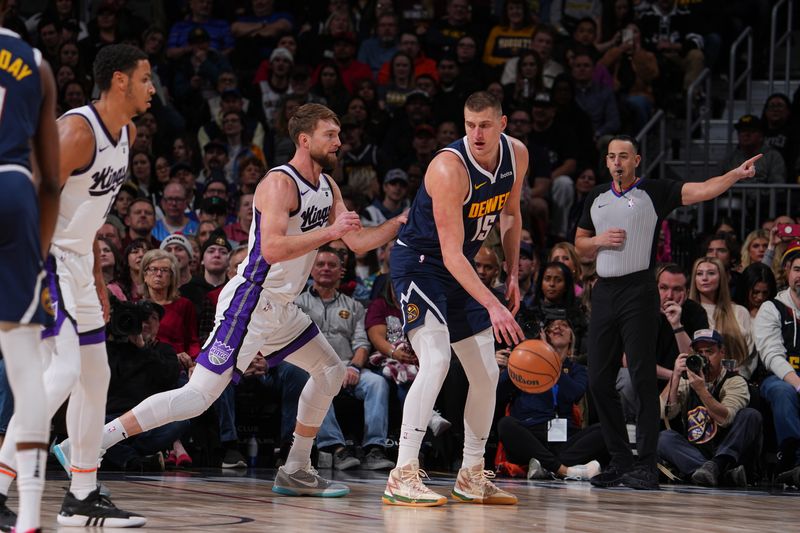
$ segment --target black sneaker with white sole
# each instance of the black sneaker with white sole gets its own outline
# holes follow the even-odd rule
[[[99,488],[82,500],[77,499],[71,492],[67,492],[63,501],[60,513],[57,518],[58,523],[63,526],[80,527],[100,527],[123,528],[141,527],[147,522],[146,518],[137,514],[118,509],[107,496],[102,495]]]
[[[0,531],[9,532],[14,528],[18,516],[6,505],[7,497],[6,495],[0,495]]]

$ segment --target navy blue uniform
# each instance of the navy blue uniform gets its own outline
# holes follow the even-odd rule
[[[444,266],[439,238],[433,214],[432,200],[423,183],[412,205],[407,222],[398,235],[397,245],[392,250],[390,261],[391,274],[397,296],[403,310],[405,333],[423,324],[428,311],[449,328],[451,342],[456,342],[491,327],[487,310],[469,295]],[[499,219],[500,213],[508,200],[516,178],[516,163],[511,141],[501,133],[499,162],[494,174],[481,168],[470,153],[466,137],[452,143],[442,150],[457,154],[467,170],[470,181],[469,197],[464,201],[462,212],[464,231],[463,254],[471,262],[489,233]]]
[[[11,31],[0,28],[0,183],[3,193],[0,197],[0,302],[0,321],[19,323],[44,323],[46,315],[42,303],[47,295],[39,293],[43,277],[40,245],[39,212],[36,190],[32,180],[30,157],[30,140],[36,133],[43,96],[39,66],[42,56]]]

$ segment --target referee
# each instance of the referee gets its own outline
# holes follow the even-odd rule
[[[661,221],[675,208],[712,199],[726,191],[739,180],[754,176],[759,154],[726,174],[697,183],[637,178],[635,172],[641,160],[638,144],[631,136],[619,135],[610,140],[606,162],[613,181],[596,186],[588,196],[576,233],[575,246],[584,258],[596,258],[596,269],[599,279],[593,290],[589,338],[588,368],[591,391],[596,405],[604,439],[611,456],[610,464],[590,481],[594,486],[607,487],[621,484],[636,489],[659,489],[656,459],[660,412],[656,368],[656,343],[659,315],[659,297],[654,277],[654,268],[658,231]],[[624,418],[614,384],[625,353],[633,385],[639,400],[637,427],[638,461],[634,461],[628,442]]]

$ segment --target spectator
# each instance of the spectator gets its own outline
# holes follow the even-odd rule
[[[183,103],[181,110],[191,124],[200,124],[205,107],[205,100],[213,96],[217,80],[222,72],[232,69],[225,55],[214,49],[209,33],[202,27],[197,26],[189,32],[187,43],[190,53],[184,54],[176,61],[172,92],[177,101]],[[204,0],[194,0],[199,2]]]
[[[339,150],[339,163],[334,171],[333,176],[340,185],[350,187],[355,190],[367,193],[374,188],[373,198],[377,195],[379,184],[378,176],[379,168],[379,159],[378,148],[365,139],[364,121],[359,121],[354,115],[346,114],[341,119],[341,132],[342,144]]]
[[[311,274],[313,285],[310,290],[301,294],[296,301],[297,305],[311,317],[340,356],[348,365],[341,394],[351,396],[364,402],[364,437],[363,444],[366,454],[361,468],[373,470],[393,468],[395,464],[386,458],[385,449],[388,426],[388,400],[389,386],[385,379],[367,368],[369,343],[364,326],[364,307],[337,290],[342,266],[339,255],[332,249],[323,246],[318,253]],[[332,405],[320,429],[318,444],[320,449],[335,454],[335,459],[341,459],[345,441],[337,422],[334,409]]]
[[[500,67],[511,58],[519,56],[522,52],[531,48],[531,36],[533,28],[533,23],[528,2],[521,0],[505,0],[500,19],[500,24],[493,26],[487,38],[483,55],[483,62],[490,67]]]
[[[197,241],[202,250],[203,245],[209,238],[212,233],[220,227],[217,225],[216,221],[206,221],[200,222],[196,236]]]
[[[186,57],[194,51],[190,43],[190,33],[197,28],[201,28],[209,35],[211,49],[227,55],[233,50],[234,41],[230,25],[224,20],[211,18],[213,0],[188,0],[189,13],[185,19],[177,22],[170,28],[166,53],[169,59],[174,60]]]
[[[570,271],[575,284],[575,295],[579,297],[582,293],[582,288],[579,284],[583,278],[581,262],[574,245],[569,242],[563,241],[555,244],[551,249],[548,259],[551,262],[558,262],[564,264]]]
[[[157,221],[151,233],[155,239],[163,241],[169,235],[175,233],[181,233],[185,235],[192,235],[197,229],[198,222],[192,219],[185,214],[188,207],[188,196],[186,188],[180,183],[176,182],[170,182],[165,188],[161,204],[164,214],[164,219]]]
[[[703,248],[705,256],[717,258],[725,268],[729,285],[730,293],[734,298],[740,275],[736,262],[740,254],[738,245],[732,233],[721,231],[710,236],[705,241]]]
[[[120,234],[122,229],[124,229],[124,225],[114,215],[109,215],[105,222],[96,233],[96,237],[104,238],[110,241],[118,250],[122,250],[123,248],[122,240]]]
[[[344,32],[334,36],[333,47],[333,58],[340,72],[342,81],[348,93],[354,94],[356,81],[362,78],[372,78],[372,71],[369,65],[356,59],[357,40],[354,34],[350,32]]]
[[[115,297],[120,300],[126,300],[127,298],[116,280],[120,279],[122,263],[119,249],[109,240],[102,237],[96,237],[99,251],[99,261],[104,283],[109,292]]]
[[[37,47],[42,53],[44,59],[53,66],[59,64],[58,59],[58,50],[62,40],[60,35],[61,25],[56,18],[42,18],[39,22],[36,28],[37,37]]]
[[[412,61],[413,67],[413,71],[411,75],[412,81],[423,75],[428,75],[438,82],[438,74],[436,65],[436,61],[426,56],[421,48],[418,35],[412,31],[405,30],[400,32],[398,47],[398,52],[404,52]],[[389,83],[390,79],[391,62],[387,62],[382,65],[377,77],[377,81],[379,85],[385,85]]]
[[[212,197],[204,198],[200,203],[198,218],[199,223],[211,221],[216,227],[222,228],[227,221],[228,215],[228,206],[227,201],[219,197],[213,196]]]
[[[542,80],[542,63],[537,53],[532,50],[524,50],[519,55],[517,73],[515,82],[508,84],[504,86],[504,97],[503,101],[508,108],[530,109],[532,103],[535,95],[543,91],[544,88]]]
[[[93,64],[98,51],[104,47],[113,44],[118,44],[129,38],[134,38],[139,36],[125,35],[120,31],[118,16],[117,18],[118,8],[117,3],[112,0],[104,0],[100,4],[96,13],[96,17],[89,21],[88,28],[89,38],[81,42],[84,47],[84,55],[88,65]]]
[[[254,139],[251,136],[251,132],[245,131],[244,124],[244,114],[238,111],[227,111],[222,114],[222,129],[223,139],[226,145],[227,157],[227,162],[224,168],[225,175],[229,182],[234,182],[233,176],[238,176],[238,167],[240,159],[250,157],[256,157],[266,164],[265,156],[261,147],[254,143]]]
[[[382,189],[383,191],[383,200],[375,199],[372,204],[366,208],[362,217],[362,224],[365,226],[377,226],[389,219],[400,214],[409,207],[410,203],[407,197],[408,181],[408,174],[401,169],[397,168],[388,171],[384,177]]]
[[[62,25],[66,23],[76,24],[79,28],[79,32],[76,37],[75,41],[81,41],[85,39],[89,36],[86,24],[80,20],[80,8],[79,3],[72,0],[63,0],[61,1],[49,0],[43,11],[32,14],[25,22],[25,29],[30,33],[36,33],[37,27],[41,20],[58,20]],[[9,28],[18,33],[20,33],[17,29]],[[9,27],[7,23],[3,26]]]
[[[387,111],[394,116],[403,106],[407,95],[415,89],[414,85],[413,62],[412,58],[406,53],[402,51],[398,51],[389,62],[389,73],[385,84],[379,87],[379,100]]]
[[[633,0],[616,0],[613,2],[604,2],[600,23],[599,34],[599,39],[596,45],[597,49],[602,53],[606,52],[612,46],[619,45],[622,41],[622,30],[628,26],[634,19],[634,13]]]
[[[494,250],[484,244],[478,251],[473,259],[473,265],[480,281],[496,295],[502,301],[505,295],[498,290],[495,290],[499,283],[499,277],[501,265],[498,257]]]
[[[792,241],[781,258],[781,262],[789,286],[778,293],[775,298],[764,303],[758,311],[753,326],[756,347],[768,374],[759,387],[761,395],[769,404],[772,412],[780,459],[777,482],[800,487],[800,405],[797,392],[800,388],[800,323],[796,317],[800,317],[800,241]]]
[[[756,175],[747,182],[750,183],[772,183],[781,184],[786,182],[787,178],[786,166],[780,152],[765,143],[763,125],[760,119],[754,115],[747,114],[740,117],[735,126],[737,132],[738,144],[723,160],[720,164],[722,168],[732,168],[738,164],[759,153],[764,154],[756,169]]]
[[[250,72],[254,71],[260,57],[265,57],[275,47],[279,38],[283,35],[292,33],[294,25],[294,18],[290,13],[281,11],[274,11],[274,1],[251,0],[249,8],[245,14],[237,17],[230,28],[231,33],[235,40],[235,49],[232,55],[232,60],[238,67]]]
[[[441,54],[453,53],[459,40],[466,35],[473,36],[477,44],[482,47],[486,33],[471,19],[471,8],[469,0],[447,0],[445,16],[433,22],[425,35],[427,45],[426,49]]]
[[[423,175],[436,153],[437,148],[436,133],[433,127],[428,124],[421,124],[415,128],[412,143],[412,155],[401,164],[404,168],[409,168],[413,166],[419,167]],[[406,195],[409,201],[413,198],[409,190]]]
[[[562,369],[554,389],[539,393],[525,393],[514,388],[507,370],[507,355],[502,355],[497,359],[501,370],[498,386],[498,396],[504,403],[511,397],[509,414],[500,419],[497,424],[498,438],[503,445],[510,461],[517,464],[528,465],[527,479],[550,479],[554,476],[572,480],[587,480],[601,470],[599,460],[608,461],[608,455],[598,424],[581,431],[580,420],[576,420],[573,407],[585,396],[588,386],[588,374],[585,367],[574,360],[572,351],[575,344],[574,333],[568,319],[548,319],[541,337],[560,355]],[[548,435],[553,419],[566,419],[564,436],[553,439]]]
[[[798,147],[800,143],[800,127],[797,120],[792,114],[791,103],[788,97],[781,93],[775,93],[768,98],[764,105],[761,117],[765,144],[778,151],[783,157],[785,166],[787,170],[787,181],[794,184],[800,172],[800,151]]]
[[[254,194],[256,187],[267,171],[262,161],[254,157],[242,160],[239,166],[238,187],[237,191],[240,196],[244,194]]]
[[[713,329],[700,329],[693,336],[692,350],[704,360],[700,370],[687,367],[687,354],[682,354],[677,358],[670,384],[661,392],[662,416],[671,420],[681,414],[682,431],[671,429],[660,432],[658,442],[658,454],[699,485],[716,486],[723,480],[740,487],[747,487],[747,481],[744,463],[752,453],[756,452],[761,438],[761,413],[747,406],[751,396],[745,379],[723,367],[722,361],[725,356],[723,336]]]
[[[236,211],[236,220],[226,225],[224,229],[225,233],[229,240],[238,243],[246,243],[250,236],[250,226],[253,222],[253,193],[239,195],[239,207]]]
[[[154,180],[153,163],[150,157],[146,152],[138,151],[131,153],[131,162],[130,166],[131,174],[131,179],[138,187],[137,196],[142,196],[148,198],[155,196],[155,192],[158,184]]]
[[[148,250],[152,249],[148,241],[141,239],[136,239],[129,244],[125,249],[123,254],[122,263],[121,274],[118,282],[128,300],[136,302],[142,299],[142,295],[143,289],[142,284],[143,274],[141,270],[141,262],[143,257]]]
[[[304,102],[302,97],[293,94],[289,94],[281,100],[278,108],[274,128],[274,135],[271,159],[273,166],[279,166],[285,164],[294,156],[296,148],[293,141],[289,135],[288,126],[289,121],[296,111]]]
[[[437,70],[439,78],[439,90],[433,100],[437,122],[445,120],[453,120],[459,122],[463,120],[463,106],[468,95],[480,89],[476,84],[476,80],[469,79],[463,76],[453,55],[445,55],[440,58],[437,64]]]
[[[289,94],[290,77],[294,64],[294,59],[292,53],[288,50],[284,48],[277,48],[270,54],[270,60],[269,73],[267,78],[259,82],[259,86],[261,93],[261,101],[264,115],[266,119],[268,129],[273,129],[275,126],[275,119],[279,102],[283,96]]]
[[[161,244],[160,249],[172,254],[176,259],[178,266],[178,274],[176,278],[177,287],[179,288],[190,281],[193,269],[191,264],[196,257],[193,245],[187,236],[177,233],[165,237]]]
[[[490,79],[495,77],[489,71],[489,67],[483,63],[477,49],[477,43],[476,38],[471,35],[467,34],[460,37],[457,42],[455,48],[455,56],[459,72],[462,77],[469,79],[476,80],[480,87],[485,87]],[[515,61],[513,58],[508,61]]]
[[[316,82],[311,89],[311,93],[324,99],[327,106],[340,115],[345,113],[350,96],[342,80],[341,74],[337,65],[334,61],[326,60],[320,66],[318,71],[319,75]]]
[[[124,220],[128,213],[129,207],[134,199],[138,196],[138,189],[135,183],[126,180],[121,186],[114,201],[112,212],[119,220]]]
[[[577,53],[574,58],[571,67],[572,78],[575,82],[576,90],[575,99],[578,104],[591,118],[596,139],[620,132],[620,120],[614,92],[608,87],[600,85],[593,81],[594,61],[591,55],[587,53]]]
[[[443,121],[436,127],[436,148],[437,150],[442,148],[457,140],[460,136],[460,130],[458,125],[453,121]]]
[[[594,130],[590,116],[578,104],[575,97],[576,91],[574,80],[566,73],[562,73],[555,77],[550,93],[552,102],[556,109],[555,122],[562,125],[570,124],[574,156],[580,165],[596,167],[597,161],[597,148],[594,135]]]
[[[198,132],[198,144],[204,147],[210,140],[225,138],[228,134],[224,120],[224,115],[231,112],[239,114],[242,130],[242,136],[253,146],[252,151],[263,159],[263,150],[266,134],[264,126],[259,119],[253,116],[261,112],[253,106],[248,116],[246,102],[239,90],[235,88],[229,88],[222,91],[220,96],[216,114],[212,115],[213,119],[207,122]],[[235,157],[229,154],[229,158],[233,159]]]
[[[567,237],[568,241],[573,242],[577,227],[578,222],[582,213],[583,213],[585,201],[588,195],[597,183],[597,178],[594,170],[591,166],[587,166],[577,172],[577,177],[575,180],[574,199],[570,207],[568,215],[568,230]]]
[[[413,148],[411,143],[416,127],[422,124],[429,124],[433,122],[433,105],[427,94],[421,91],[413,91],[407,95],[402,112],[392,122],[392,126],[385,135],[381,148],[385,158],[393,165],[398,165],[411,155]]]
[[[568,0],[553,0],[550,6],[550,22],[558,32],[567,35],[571,34],[581,19],[586,18],[590,18],[596,22],[599,21],[602,15],[602,2],[599,0],[584,1]]]
[[[380,145],[384,139],[388,129],[388,124],[391,118],[388,112],[380,108],[380,103],[378,97],[377,84],[370,78],[364,78],[356,82],[356,90],[355,95],[362,99],[365,106],[366,122],[365,128],[368,136],[376,145]]]
[[[533,36],[532,49],[539,55],[542,65],[542,79],[545,88],[549,90],[552,86],[556,76],[564,71],[563,66],[554,60],[552,56],[555,39],[555,31],[549,26],[540,25],[536,29]],[[501,83],[506,84],[514,82],[516,78],[517,66],[518,59],[513,59],[506,62],[503,71],[501,79]]]
[[[746,308],[749,312],[752,319],[755,319],[762,304],[766,301],[774,299],[777,294],[777,286],[774,274],[769,266],[760,262],[754,262],[744,269],[740,281],[740,288],[737,292],[738,297],[736,303]]]
[[[752,264],[761,263],[765,255],[769,245],[770,237],[769,232],[765,230],[760,229],[750,232],[746,237],[741,249],[741,260],[739,265],[740,269],[744,269]]]
[[[751,331],[751,314],[743,307],[732,302],[728,285],[727,275],[723,265],[719,259],[712,257],[704,257],[695,261],[692,271],[692,278],[689,298],[701,304],[707,314],[709,327],[721,333],[726,341],[726,352],[730,358],[735,360],[738,373],[747,378],[751,378],[757,363]]]
[[[363,41],[359,50],[358,56],[358,60],[368,65],[373,72],[373,76],[377,76],[380,69],[383,64],[391,59],[397,51],[398,23],[398,16],[391,12],[386,12],[378,16],[378,18],[374,36]]]
[[[133,200],[128,209],[128,214],[125,219],[127,230],[120,244],[120,249],[123,249],[130,245],[134,240],[141,239],[148,241],[150,248],[156,248],[160,245],[160,241],[153,236],[152,232],[156,224],[155,214],[155,210],[151,201],[147,198],[137,198]]]
[[[225,284],[227,280],[227,272],[232,248],[222,229],[216,229],[204,243],[201,248],[200,258],[201,274],[193,277],[189,282],[180,286],[180,295],[190,300],[195,306],[196,316],[200,316],[203,309],[203,303],[208,293],[215,288]]]

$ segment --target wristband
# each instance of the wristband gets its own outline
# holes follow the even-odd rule
[[[351,363],[348,366],[348,367],[353,369],[356,370],[356,371],[359,375],[361,371],[361,369],[355,365]]]
[[[682,326],[673,329],[673,333],[676,334],[680,333],[685,331],[685,328]]]

